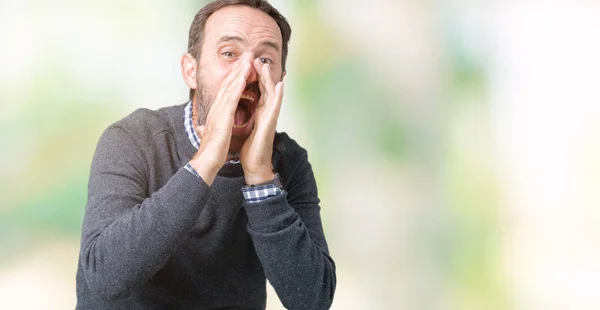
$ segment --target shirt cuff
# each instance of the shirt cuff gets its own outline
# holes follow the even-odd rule
[[[273,197],[280,195],[283,191],[278,187],[273,184],[265,184],[267,185],[251,186],[246,186],[242,188],[243,195],[247,203],[256,203],[261,202]]]
[[[190,164],[189,163],[185,165],[184,168],[193,174],[197,177],[200,178],[200,176]]]

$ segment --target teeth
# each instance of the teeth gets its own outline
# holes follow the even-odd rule
[[[236,129],[243,128],[249,123],[247,122],[241,125],[235,125],[234,123],[233,128]]]
[[[242,94],[240,98],[242,99],[251,100],[249,101],[254,101],[254,97],[252,95],[246,94]]]

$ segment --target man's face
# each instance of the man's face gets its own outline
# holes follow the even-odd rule
[[[222,82],[239,59],[246,54],[250,54],[252,59],[259,58],[261,62],[269,64],[274,84],[282,78],[282,39],[279,27],[271,17],[261,11],[245,6],[228,6],[217,11],[210,16],[206,22],[204,36],[196,73],[197,87],[194,103],[194,120],[199,125],[204,124],[210,107],[213,103]],[[253,68],[246,82],[246,88],[238,104],[234,119],[234,125],[229,153],[239,151],[254,125],[254,113],[260,97],[257,74]]]

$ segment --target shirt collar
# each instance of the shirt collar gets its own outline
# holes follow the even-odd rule
[[[199,148],[200,143],[200,139],[197,134],[195,130],[193,125],[192,112],[192,101],[190,100],[184,109],[183,118],[184,125],[186,133],[192,145],[197,149]]]

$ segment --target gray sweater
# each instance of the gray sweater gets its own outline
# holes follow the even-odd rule
[[[228,164],[223,167],[210,188],[204,181],[183,168],[196,151],[185,133],[182,117],[184,104],[155,111],[140,109],[107,128],[100,138],[92,163],[77,275],[77,309],[264,309],[266,302],[266,278],[270,281],[283,305],[289,309],[326,309],[330,307],[336,286],[335,264],[329,254],[321,223],[316,183],[306,151],[284,133],[278,134],[283,146],[281,154],[285,188],[283,194],[258,203],[249,204],[244,201],[241,190],[245,180],[240,165]]]

